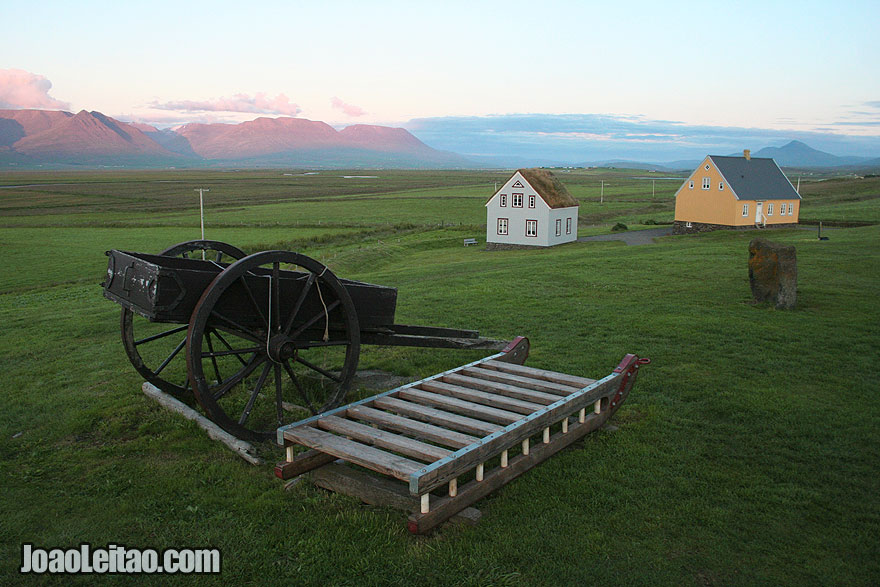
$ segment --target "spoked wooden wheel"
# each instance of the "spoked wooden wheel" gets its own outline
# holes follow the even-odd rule
[[[219,274],[205,291],[196,306],[189,324],[186,347],[187,366],[196,399],[214,421],[229,432],[241,438],[257,440],[269,437],[285,422],[329,409],[342,404],[356,370],[360,345],[360,333],[354,306],[346,288],[324,265],[303,255],[282,251],[265,251],[241,259]],[[224,348],[208,345],[207,331],[223,337]]]
[[[179,397],[191,396],[183,349],[185,345],[187,325],[176,325],[164,323],[153,323],[128,309],[123,308],[120,321],[123,344],[127,355],[131,363],[144,379],[163,391]],[[243,251],[232,245],[218,241],[202,240],[195,240],[177,244],[161,252],[162,256],[168,256],[200,259],[203,255],[206,260],[219,264],[228,263],[246,256]],[[211,344],[222,345],[221,339],[215,337]]]

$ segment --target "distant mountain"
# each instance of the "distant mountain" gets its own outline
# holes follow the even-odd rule
[[[840,157],[814,149],[802,142],[794,140],[781,147],[766,147],[754,153],[752,156],[773,158],[779,166],[794,167],[835,167],[857,165],[867,161],[867,158],[857,157]]]
[[[369,125],[355,125],[338,131],[323,122],[288,117],[262,118],[238,124],[189,124],[170,130],[159,130],[149,125],[121,122],[97,112],[82,111],[76,114],[51,111],[0,110],[0,163],[21,165],[40,164],[156,166],[161,165],[192,166],[240,164],[254,166],[363,167],[474,167],[473,163],[458,155],[430,148],[404,129]]]

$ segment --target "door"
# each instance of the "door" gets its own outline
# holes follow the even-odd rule
[[[763,202],[756,202],[756,210],[755,223],[757,224],[763,222]]]

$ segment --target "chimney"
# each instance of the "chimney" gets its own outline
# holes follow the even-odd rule
[[[747,161],[750,160],[750,150],[748,149],[744,149],[743,153],[744,157]]]

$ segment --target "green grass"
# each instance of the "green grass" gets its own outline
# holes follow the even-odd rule
[[[31,578],[17,575],[22,541],[44,546],[124,544],[133,547],[219,547],[223,554],[223,582],[332,585],[805,584],[876,585],[880,579],[880,489],[876,474],[880,456],[880,369],[876,366],[880,318],[880,226],[836,230],[822,243],[806,230],[767,230],[760,235],[798,248],[798,308],[787,312],[751,305],[747,271],[749,231],[662,238],[657,245],[628,247],[618,242],[576,243],[545,250],[489,252],[461,245],[462,237],[481,237],[482,191],[496,176],[473,173],[461,193],[436,184],[435,174],[400,173],[383,194],[329,193],[325,201],[267,201],[254,186],[253,199],[230,203],[222,226],[209,226],[209,236],[247,248],[300,248],[341,275],[399,288],[398,323],[475,328],[496,339],[526,334],[532,341],[531,365],[591,377],[606,375],[628,351],[652,358],[614,422],[617,431],[601,430],[478,503],[484,518],[476,527],[446,525],[430,537],[409,537],[402,512],[370,506],[302,484],[284,492],[269,465],[255,469],[205,437],[201,429],[147,400],[119,342],[118,307],[102,298],[100,287],[108,248],[154,251],[198,233],[190,210],[162,210],[166,195],[147,192],[130,204],[104,211],[91,206],[89,225],[57,211],[65,198],[37,195],[0,219],[0,324],[0,475],[0,574],[5,585]],[[483,356],[481,352],[365,347],[359,366],[424,377]],[[878,215],[872,190],[852,179],[804,197],[802,217],[827,208],[853,189],[869,217]],[[644,201],[621,202],[605,191],[609,223],[639,217]],[[215,192],[211,171],[167,174],[203,182]],[[98,177],[130,194],[124,173]],[[282,454],[269,443],[259,449],[272,462]],[[438,209],[461,226],[439,227]],[[588,190],[597,175],[584,171],[578,181]],[[52,175],[28,175],[29,183],[51,183]],[[268,171],[238,179],[260,183]]]

